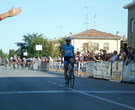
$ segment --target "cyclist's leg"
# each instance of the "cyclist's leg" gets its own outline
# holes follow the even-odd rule
[[[67,73],[67,61],[64,61],[64,78],[67,79],[68,78]]]
[[[74,58],[70,58],[70,61],[68,62],[70,62],[72,66],[71,71],[75,70],[74,69],[74,62],[75,64]]]
[[[74,71],[74,63],[71,63],[72,67],[71,71]]]

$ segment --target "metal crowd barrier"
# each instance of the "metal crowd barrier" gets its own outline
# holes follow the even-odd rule
[[[74,69],[75,73],[77,76],[86,77],[91,77],[95,78],[106,79],[110,81],[120,82],[122,81],[127,82],[131,82],[135,83],[135,62],[128,62],[128,64],[127,64],[122,61],[110,62],[106,61],[96,62],[92,61],[88,61],[86,62],[79,62],[74,65]],[[43,70],[55,72],[63,73],[64,69],[64,65],[59,62],[51,62],[47,63],[43,62],[41,63],[37,62],[39,63],[35,63],[33,67],[34,70]]]

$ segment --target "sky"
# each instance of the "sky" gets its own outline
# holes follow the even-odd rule
[[[126,35],[127,37],[127,17],[128,13],[127,9],[122,8],[126,5],[131,2],[133,1],[131,0],[0,0],[0,13],[2,13],[7,12],[10,8],[15,7],[20,7],[22,8],[22,12],[17,16],[9,18],[7,18],[4,20],[0,21],[0,47],[3,51],[4,52],[8,53],[9,49],[16,49],[18,48],[15,43],[18,42],[22,42],[23,36],[29,34],[37,33],[39,34],[43,34],[46,38],[50,39],[59,38],[65,36],[69,36],[69,33],[72,32],[72,34],[76,34],[86,30],[86,16],[88,13],[88,29],[94,29],[94,17],[96,14],[95,21],[95,29],[101,31],[113,34],[116,34],[116,31],[119,31],[119,35],[121,36]]]

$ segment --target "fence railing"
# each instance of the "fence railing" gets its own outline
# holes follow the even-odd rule
[[[107,79],[107,80],[119,82],[123,81],[128,82],[134,82],[135,84],[135,62],[128,62],[128,64],[127,64],[122,61],[111,62],[105,61],[97,62],[91,61],[87,61],[89,62],[79,62],[74,65],[74,70],[76,74],[76,75],[84,77],[90,77],[103,79]],[[43,70],[55,72],[63,73],[64,69],[64,65],[59,62],[51,62],[47,63],[43,62],[38,62],[34,64],[33,67],[34,70]]]

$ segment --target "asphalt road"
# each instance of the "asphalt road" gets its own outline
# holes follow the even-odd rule
[[[103,80],[96,79],[84,78],[76,77],[76,80],[74,89],[69,88],[65,87],[64,82],[63,75],[61,74],[47,72],[41,71],[21,70],[17,70],[7,69],[2,68],[1,70],[0,68],[0,110],[135,110],[135,84],[119,83],[111,82]]]

